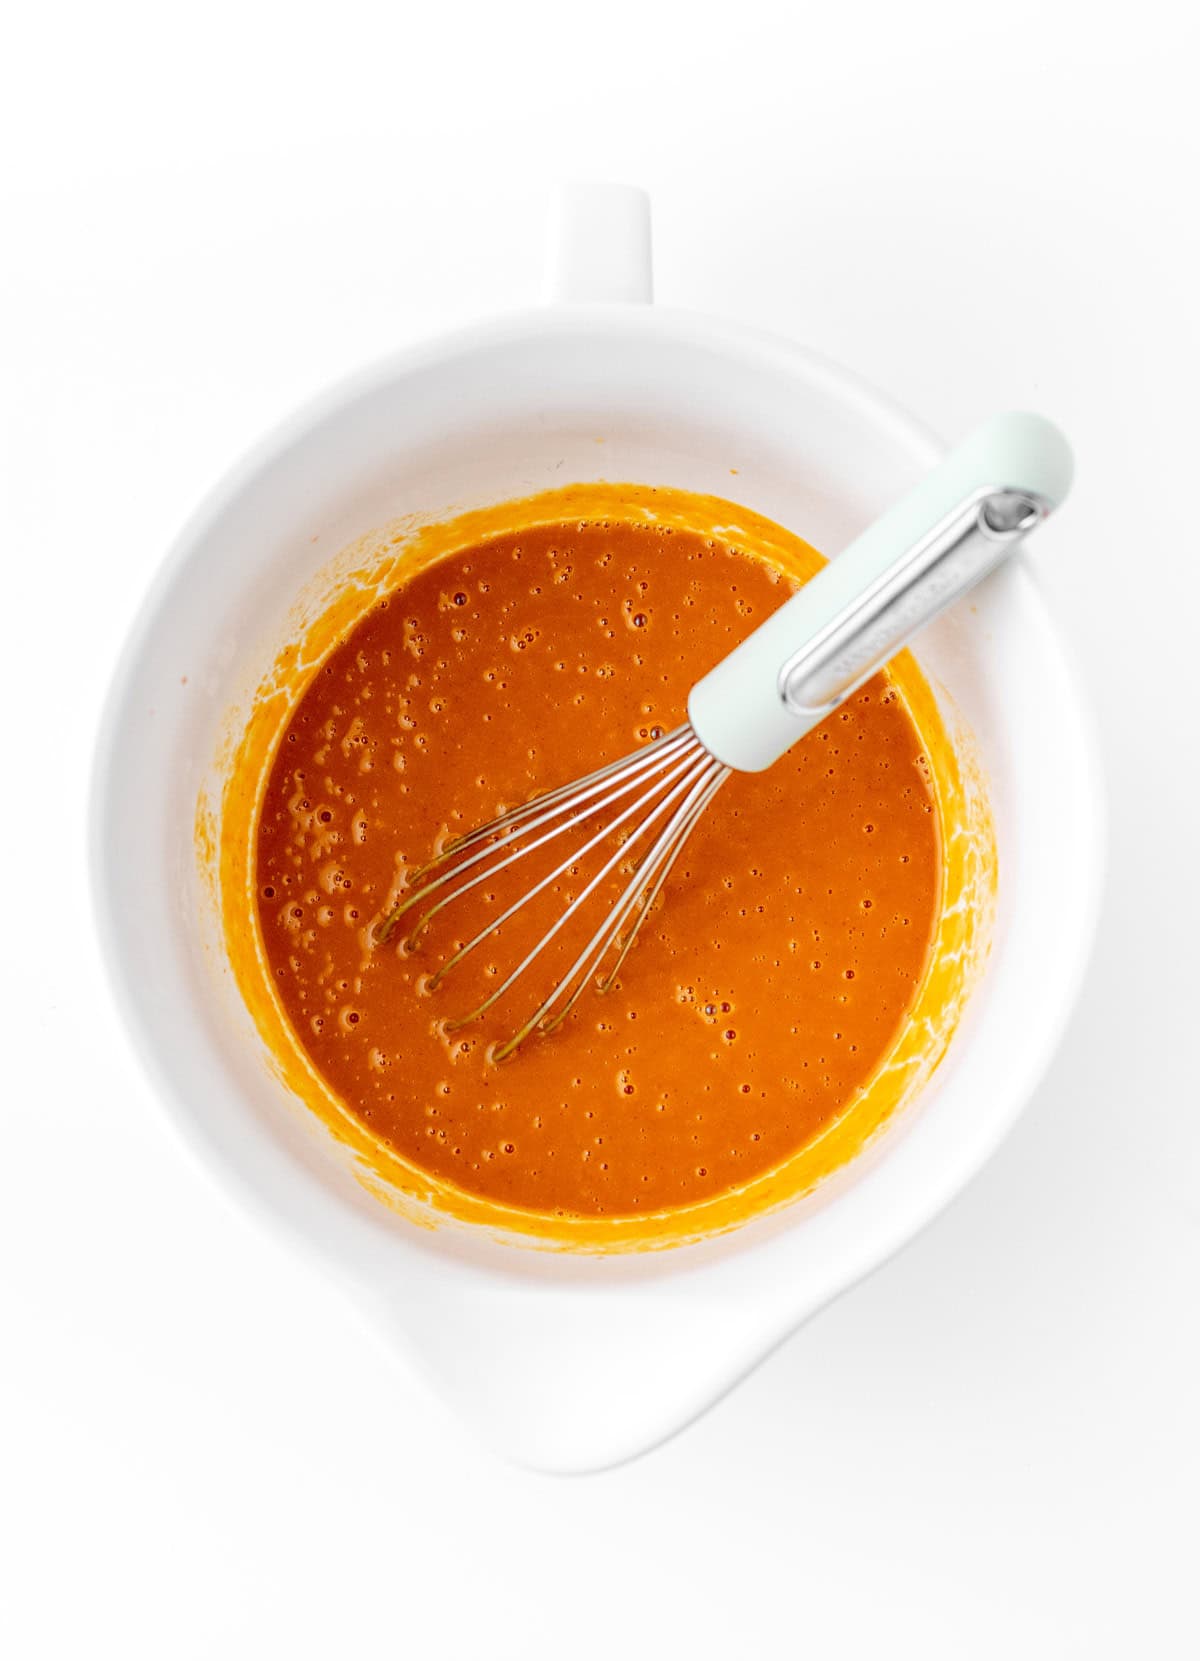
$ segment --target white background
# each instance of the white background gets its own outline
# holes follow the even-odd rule
[[[668,4],[272,4],[138,5],[28,4],[3,48],[3,602],[3,1237],[0,1648],[15,1661],[45,1657],[718,1657],[1196,1657],[1200,1367],[1200,1103],[1191,1060],[1197,1023],[1197,395],[1200,361],[1195,8],[1163,3]],[[981,1179],[903,1256],[814,1322],[699,1426],[631,1468],[573,1481],[523,1474],[471,1444],[338,1295],[230,1205],[175,1140],[116,1029],[91,938],[82,852],[86,775],[98,703],[131,610],[186,511],[248,441],[322,383],[389,346],[537,293],[546,189],[561,174],[624,178],[654,192],[659,296],[790,332],[861,372],[951,437],[996,407],[1034,405],[1060,420],[1079,449],[1077,495],[1037,554],[1096,711],[1111,792],[1110,879],[1092,968],[1061,1054],[1023,1122]]]

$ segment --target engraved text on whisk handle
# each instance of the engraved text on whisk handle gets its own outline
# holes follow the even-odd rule
[[[909,638],[989,573],[1022,537],[1050,511],[1050,504],[1028,492],[993,486],[978,490],[967,500],[780,668],[778,691],[787,709],[797,715],[818,718],[829,712],[900,649]]]

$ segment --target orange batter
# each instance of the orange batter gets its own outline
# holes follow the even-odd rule
[[[938,913],[941,871],[940,826],[918,733],[898,693],[879,676],[764,775],[732,775],[708,809],[610,992],[586,993],[564,1025],[496,1067],[487,1053],[537,1005],[564,960],[549,958],[476,1025],[448,1034],[445,1020],[475,1006],[560,910],[564,894],[546,896],[491,937],[434,993],[429,972],[518,892],[497,882],[445,914],[416,953],[404,950],[403,930],[380,946],[373,930],[439,840],[633,749],[683,718],[689,686],[794,590],[790,579],[755,555],[689,531],[613,521],[548,525],[493,537],[422,570],[375,605],[315,674],[282,736],[265,791],[257,835],[257,890],[263,940],[282,1006],[317,1070],[368,1130],[418,1166],[486,1199],[563,1216],[630,1216],[710,1198],[780,1164],[844,1109],[886,1056],[921,982]],[[587,937],[581,930],[566,941],[572,957]]]

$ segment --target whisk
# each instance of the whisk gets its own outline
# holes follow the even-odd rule
[[[453,953],[429,978],[430,990],[516,913],[595,858],[599,866],[523,957],[476,1008],[444,1025],[451,1032],[484,1015],[528,972],[599,890],[629,876],[573,961],[516,1031],[490,1051],[493,1062],[508,1058],[534,1032],[549,1033],[563,1022],[589,985],[611,987],[695,826],[732,771],[763,771],[841,704],[924,626],[984,577],[1065,498],[1073,467],[1068,443],[1050,422],[1031,414],[1010,412],[987,422],[691,688],[686,722],[637,751],[538,796],[449,842],[412,877],[412,885],[375,928],[377,943],[389,941],[403,918],[419,912],[406,944],[412,950],[441,912],[533,853],[568,837],[566,855]]]

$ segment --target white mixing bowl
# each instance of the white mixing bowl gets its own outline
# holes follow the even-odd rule
[[[990,965],[930,1084],[853,1163],[806,1198],[723,1237],[666,1252],[607,1259],[524,1251],[465,1231],[416,1229],[365,1192],[326,1128],[279,1085],[221,956],[209,880],[197,857],[194,816],[224,730],[272,661],[290,603],[336,550],[403,513],[435,517],[582,479],[635,480],[735,498],[830,551],[843,545],[939,458],[940,446],[918,423],[845,373],[784,340],[649,305],[648,211],[641,193],[591,186],[568,196],[556,249],[560,304],[487,324],[394,356],[341,386],[277,431],[217,488],[180,536],[137,617],[107,704],[96,762],[93,833],[98,922],[120,1005],[162,1097],[212,1169],[327,1265],[393,1330],[436,1389],[514,1458],[548,1470],[596,1469],[649,1447],[705,1408],[801,1322],[888,1257],[950,1201],[994,1149],[1028,1099],[1064,1027],[1090,940],[1098,888],[1101,808],[1088,728],[1056,634],[1024,562],[1012,561],[919,641],[917,658],[966,724],[988,783],[998,843],[998,916]]]

